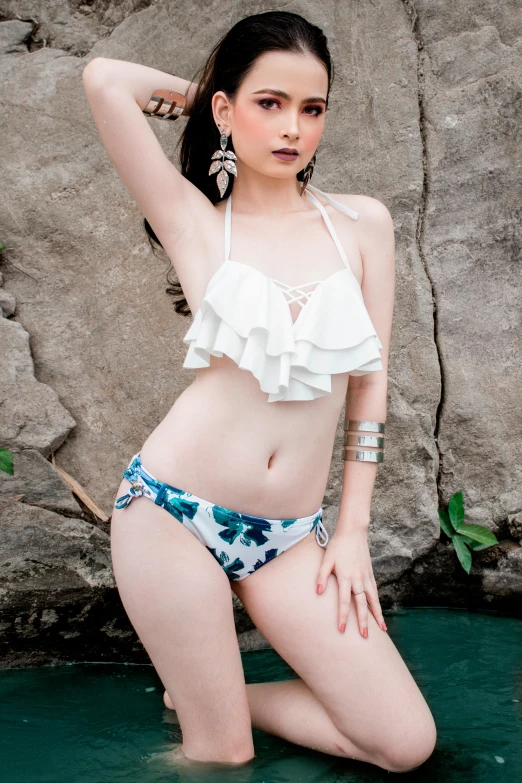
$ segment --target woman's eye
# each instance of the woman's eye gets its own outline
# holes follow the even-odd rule
[[[264,104],[269,103],[275,103],[279,106],[278,102],[273,99],[264,99],[260,101],[259,100],[259,105],[263,106],[265,108]]]
[[[309,106],[305,109],[311,109],[316,113],[312,114],[309,112],[305,112],[312,116],[319,116],[323,111],[322,107],[318,106]],[[265,108],[270,109],[264,104],[274,104],[279,105],[279,102],[273,99],[263,99],[258,103]]]
[[[318,106],[309,106],[305,108],[311,109],[316,111],[316,114],[311,116],[319,116],[323,111],[322,107]]]

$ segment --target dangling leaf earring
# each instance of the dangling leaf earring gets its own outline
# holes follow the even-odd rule
[[[226,149],[228,141],[228,137],[223,130],[220,137],[220,145],[221,149],[216,150],[211,157],[212,163],[209,170],[209,176],[219,171],[216,181],[220,192],[222,198],[229,184],[229,172],[237,177],[237,168],[234,162],[237,158],[234,152]]]
[[[311,179],[316,161],[316,154],[315,152],[311,159],[305,168],[302,183],[302,187],[301,192],[304,192],[308,183]]]

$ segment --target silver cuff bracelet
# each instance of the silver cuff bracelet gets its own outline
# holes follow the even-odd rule
[[[344,423],[344,430],[346,433],[343,440],[345,461],[363,461],[375,463],[381,463],[384,459],[384,432],[385,426],[383,422],[378,422],[359,420],[350,420]],[[355,447],[374,447],[382,450],[380,451],[373,451],[354,448],[348,448],[352,446]],[[374,435],[358,434],[366,432],[371,433],[379,433],[379,435]]]

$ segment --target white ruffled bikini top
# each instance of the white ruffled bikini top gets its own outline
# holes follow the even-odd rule
[[[331,374],[346,373],[356,376],[383,369],[379,350],[383,347],[365,306],[361,288],[353,272],[331,221],[323,205],[310,191],[320,194],[332,205],[356,220],[360,215],[308,183],[306,193],[321,213],[345,267],[329,275],[326,279],[290,286],[266,275],[258,269],[230,258],[232,195],[228,196],[225,214],[225,260],[210,279],[199,308],[190,327],[182,340],[189,344],[183,368],[201,368],[210,366],[210,356],[228,356],[242,369],[250,371],[259,382],[261,390],[268,394],[268,402],[311,400],[331,393]],[[289,304],[295,301],[302,306],[294,323]]]

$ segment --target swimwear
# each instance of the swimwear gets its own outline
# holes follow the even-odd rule
[[[225,213],[225,260],[211,277],[198,310],[183,340],[188,346],[183,368],[201,368],[210,366],[210,356],[228,356],[242,369],[250,371],[259,382],[261,390],[268,394],[267,402],[302,400],[311,400],[331,393],[331,375],[341,373],[357,376],[383,369],[380,352],[383,346],[376,332],[364,302],[362,291],[331,221],[323,205],[311,191],[321,194],[328,202],[353,219],[358,219],[359,214],[308,183],[305,192],[321,213],[342,260],[344,267],[324,279],[292,286],[270,277],[248,264],[230,259],[232,193],[228,196]],[[302,309],[294,322],[288,305],[297,301]]]
[[[289,519],[270,519],[239,513],[223,507],[190,493],[158,480],[144,468],[138,451],[122,475],[133,483],[127,493],[116,500],[114,508],[121,509],[127,507],[134,497],[144,495],[166,510],[193,533],[208,549],[231,580],[242,580],[268,562],[306,537],[312,530],[316,530],[316,541],[322,548],[328,544],[329,536],[322,522],[323,511],[322,506],[311,516]]]

